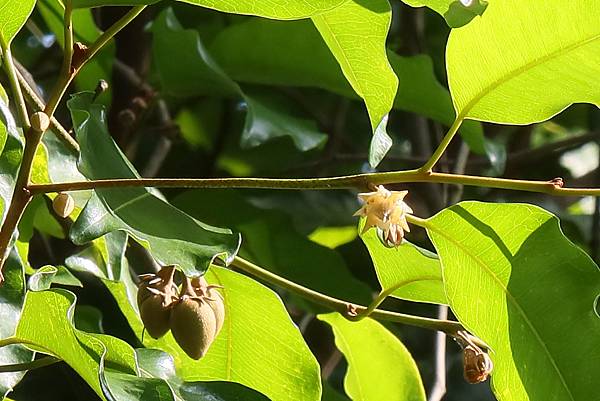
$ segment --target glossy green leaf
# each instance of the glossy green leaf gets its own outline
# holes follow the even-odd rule
[[[600,17],[600,3],[596,1],[574,2],[566,0],[507,0],[491,2],[484,15],[466,26],[452,31],[447,44],[447,66],[449,83],[455,107],[460,117],[509,124],[528,124],[545,120],[555,115],[573,103],[585,102],[600,105],[600,82],[596,79],[600,74],[600,26],[597,22]]]
[[[401,246],[393,248],[385,247],[378,238],[375,230],[371,229],[361,236],[370,254],[380,283],[383,291],[387,291],[396,288],[390,295],[394,297],[415,301],[443,304],[447,303],[442,280],[441,268],[438,256],[405,241]]]
[[[386,400],[409,401],[425,401],[425,393],[415,361],[399,339],[378,322],[369,318],[364,319],[358,322],[351,322],[337,313],[318,315],[319,319],[329,324],[333,330],[336,345],[345,357],[348,364],[348,370],[345,377],[344,386],[347,394],[355,401],[375,401]]]
[[[320,400],[321,387],[318,364],[310,352],[297,328],[288,315],[282,302],[274,292],[251,279],[229,270],[212,266],[205,276],[210,283],[225,286],[223,292],[226,308],[226,318],[224,327],[204,358],[199,361],[192,360],[180,349],[170,333],[157,341],[145,335],[144,344],[148,347],[163,350],[173,356],[180,379],[186,381],[213,381],[218,380],[235,382],[256,390],[276,401]],[[124,282],[102,279],[112,294],[136,335],[141,339],[143,327],[137,308],[135,293],[131,298]],[[106,268],[101,266],[92,267],[94,262],[92,258],[84,258],[80,255],[78,265],[96,275]],[[77,259],[72,259],[67,263],[71,266]]]
[[[13,335],[20,318],[26,289],[25,284],[24,269],[21,261],[14,249],[10,254],[3,268],[3,272],[5,280],[0,289],[0,339],[4,339]],[[0,365],[4,365],[30,362],[34,358],[34,353],[20,345],[11,345],[0,348]],[[9,373],[0,373],[0,399],[7,395],[12,389],[23,377],[26,372],[11,372]]]
[[[330,11],[312,17],[312,21],[338,62],[346,78],[354,90],[365,101],[374,135],[371,145],[369,162],[373,168],[378,165],[392,145],[392,141],[386,131],[387,115],[392,108],[398,87],[398,80],[387,58],[385,43],[391,22],[392,11],[387,0],[357,0],[348,2]]]
[[[29,291],[26,296],[22,317],[17,328],[15,337],[38,349],[60,358],[70,365],[96,392],[100,396],[104,396],[100,376],[103,359],[110,361],[112,367],[117,370],[136,375],[136,363],[134,353],[130,346],[121,340],[109,336],[85,333],[76,329],[73,325],[73,315],[76,297],[68,291],[55,289],[38,292]]]
[[[212,260],[219,255],[229,259],[235,254],[239,245],[239,235],[233,234],[228,230],[207,225],[192,218],[154,195],[152,191],[142,188],[129,188],[125,189],[97,189],[71,228],[70,237],[76,244],[83,244],[115,230],[125,231],[138,241],[149,248],[155,258],[162,264],[178,264],[187,275],[197,275],[204,272]],[[81,147],[80,171],[89,179],[128,178],[135,178],[139,176],[108,134],[103,106],[91,103],[91,93],[84,93],[69,101],[78,141]],[[149,213],[153,218],[146,218]]]
[[[229,13],[251,15],[255,15],[268,18],[286,20],[306,18],[315,15],[331,10],[345,3],[347,0],[315,0],[307,1],[285,0],[274,0],[266,2],[259,0],[177,0],[182,2],[201,6]]]
[[[166,381],[171,389],[175,393],[176,400],[187,401],[267,401],[268,399],[263,395],[255,391],[236,383],[220,382],[184,382],[177,375],[173,358],[167,353],[154,349],[137,349],[136,353],[142,374],[147,377],[161,378]]]
[[[27,20],[32,11],[35,4],[35,0],[4,0],[0,6],[0,41],[3,47],[9,46],[12,40],[20,30]]]
[[[594,310],[600,291],[600,271],[590,258],[563,235],[556,217],[538,207],[522,204],[489,204],[474,202],[464,202],[446,209],[427,221],[427,229],[441,259],[447,296],[453,312],[467,328],[491,346],[491,354],[495,367],[492,376],[492,388],[500,401],[526,400],[531,401],[585,401],[597,392],[596,383],[600,382],[600,370],[591,368],[587,361],[599,360],[600,318]]]
[[[283,22],[258,19],[251,19],[228,27],[218,34],[210,46],[210,52],[227,75],[240,82],[269,85],[311,87],[320,88],[352,98],[359,97],[346,80],[338,63],[314,26],[308,21]],[[456,118],[449,92],[436,80],[431,59],[425,55],[410,57],[402,57],[388,50],[387,57],[393,70],[400,80],[400,85],[393,104],[393,108],[417,113],[429,117],[446,125],[451,125]],[[483,155],[486,151],[480,124],[474,122],[465,122],[460,133],[473,151]]]
[[[306,151],[322,145],[326,139],[326,135],[320,132],[315,122],[296,116],[298,107],[285,97],[273,94],[267,95],[257,90],[246,92],[224,72],[214,60],[204,45],[197,31],[183,29],[170,8],[160,14],[151,26],[154,35],[153,48],[154,58],[163,88],[169,93],[178,97],[189,97],[205,95],[239,99],[243,100],[247,110],[246,119],[241,138],[241,147],[246,148],[258,146],[276,137],[289,136],[299,150]],[[174,49],[173,42],[178,44]]]
[[[357,231],[355,226],[328,227],[322,226],[313,231],[309,236],[310,240],[320,245],[333,249],[353,241],[358,236]]]
[[[31,275],[28,281],[28,286],[31,291],[40,291],[49,289],[52,284],[57,284],[82,287],[82,283],[71,273],[67,269],[62,266],[54,266],[48,265],[37,269],[35,273]]]
[[[486,9],[488,2],[484,0],[401,0],[405,3],[413,7],[421,7],[425,6],[432,9],[444,17],[448,25],[453,28],[457,28],[465,25],[471,21],[474,18],[483,14]]]

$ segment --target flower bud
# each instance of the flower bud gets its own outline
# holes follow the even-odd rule
[[[467,345],[463,350],[463,357],[464,377],[467,382],[473,384],[484,382],[492,372],[493,368],[493,364],[489,355],[478,347],[471,345]]]
[[[67,193],[61,191],[54,199],[52,203],[53,209],[58,216],[65,218],[69,216],[73,212],[75,205],[74,199]]]
[[[50,119],[48,115],[42,111],[40,111],[31,115],[30,120],[31,127],[38,132],[45,132],[48,128],[50,124]]]

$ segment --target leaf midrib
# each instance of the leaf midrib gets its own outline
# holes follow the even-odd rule
[[[515,78],[531,69],[540,65],[547,61],[554,59],[588,44],[596,40],[600,39],[600,33],[598,33],[581,41],[577,41],[565,47],[556,50],[541,57],[539,57],[511,71],[490,84],[477,94],[472,100],[468,102],[464,109],[459,114],[458,119],[463,119],[467,117],[469,113],[477,104],[480,101],[492,91],[507,82]]]
[[[469,257],[473,259],[498,285],[498,287],[502,289],[507,298],[516,308],[519,313],[522,317],[547,356],[567,393],[572,401],[576,401],[568,386],[561,371],[555,361],[535,327],[517,301],[503,284],[501,280],[494,273],[479,257],[472,253],[461,243],[456,240],[451,236],[444,233],[444,231],[436,228],[432,225],[428,225],[426,230],[436,232],[447,240],[455,245]],[[442,261],[442,275],[444,271],[442,258],[440,256],[440,261]]]

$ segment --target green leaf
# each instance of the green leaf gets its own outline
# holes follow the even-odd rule
[[[147,347],[163,350],[173,356],[180,379],[186,381],[210,381],[219,380],[235,382],[259,391],[274,400],[289,401],[303,400],[316,401],[320,399],[321,389],[318,364],[310,352],[297,328],[288,315],[282,302],[274,292],[253,280],[234,272],[213,266],[205,276],[210,283],[225,286],[223,292],[226,308],[226,317],[224,327],[211,347],[207,355],[200,361],[191,360],[178,346],[170,333],[158,341],[145,336],[144,343]],[[112,294],[135,334],[141,339],[143,327],[137,308],[135,293],[130,296],[128,289],[123,282],[101,279]],[[80,258],[67,261],[70,266],[79,259],[81,268],[88,268],[92,274],[97,274],[106,268],[99,266],[93,267],[93,258],[84,259],[80,254]]]
[[[241,139],[241,147],[246,148],[258,146],[276,137],[289,136],[299,150],[306,151],[322,145],[326,139],[326,135],[320,132],[313,121],[296,117],[297,106],[281,95],[267,95],[256,90],[247,93],[223,71],[208,52],[196,31],[183,29],[170,7],[160,14],[153,23],[152,30],[154,35],[153,52],[162,87],[170,94],[180,97],[190,97],[204,95],[241,99],[245,102],[247,110],[245,123]],[[179,44],[173,48],[173,43]]]
[[[41,349],[46,353],[59,357],[71,366],[96,392],[100,396],[104,396],[101,381],[101,369],[105,359],[116,370],[136,375],[136,363],[133,350],[128,344],[116,338],[104,335],[86,333],[78,330],[73,325],[73,313],[76,299],[75,295],[68,291],[55,289],[38,292],[29,291],[26,296],[22,316],[16,331],[16,338],[37,349]]]
[[[593,311],[600,292],[600,271],[590,258],[562,234],[557,217],[535,206],[520,204],[489,204],[474,202],[464,202],[444,210],[427,221],[427,229],[441,259],[447,296],[453,312],[466,327],[490,346],[495,367],[492,376],[492,387],[500,401],[517,400],[540,401],[552,400],[563,401],[589,400],[591,394],[596,393],[595,383],[600,382],[600,369],[591,369],[587,361],[599,360],[600,317]]]
[[[485,14],[463,28],[452,30],[447,47],[447,66],[449,83],[455,107],[460,117],[509,124],[528,124],[545,120],[555,115],[573,103],[585,102],[600,105],[600,82],[596,79],[600,74],[600,26],[597,22],[600,17],[600,3],[595,1],[578,2],[576,6],[569,0],[508,0],[491,2]]]
[[[160,378],[166,381],[171,389],[175,393],[176,400],[187,401],[267,401],[268,399],[263,395],[255,391],[236,383],[220,382],[215,381],[211,382],[184,382],[177,376],[173,358],[167,353],[154,349],[137,349],[136,353],[142,374],[147,377]]]
[[[35,4],[35,0],[4,0],[0,10],[0,41],[3,47],[8,47],[13,39],[20,30],[27,20],[32,11]]]
[[[413,7],[420,7],[425,6],[435,11],[444,17],[448,25],[453,28],[457,28],[465,25],[471,21],[474,18],[483,14],[486,9],[488,2],[483,0],[471,0],[468,5],[463,4],[465,0],[401,0],[405,3]]]
[[[359,97],[344,76],[340,66],[315,28],[309,21],[284,22],[259,19],[251,19],[228,27],[218,34],[210,46],[210,52],[229,77],[241,82],[269,85],[311,87],[321,88],[351,98]],[[448,126],[454,122],[455,114],[449,93],[436,79],[430,57],[426,55],[419,55],[412,57],[402,57],[388,50],[387,57],[395,74],[399,77],[401,84],[396,94],[393,107],[427,116]],[[467,121],[462,125],[461,134],[474,152],[481,154],[486,153],[481,124]]]
[[[386,400],[409,401],[425,401],[425,393],[415,361],[399,339],[378,322],[369,318],[364,319],[358,322],[351,322],[337,313],[318,315],[319,319],[329,324],[333,330],[337,347],[344,355],[348,363],[348,370],[345,377],[344,386],[347,394],[355,401],[375,401]]]
[[[391,21],[392,12],[388,0],[356,0],[347,2],[333,10],[312,17],[313,22],[340,65],[344,75],[354,90],[365,101],[374,135],[371,145],[369,162],[373,168],[377,166],[391,147],[392,141],[386,131],[387,115],[392,108],[398,87],[398,80],[387,58],[385,45]]]
[[[447,303],[442,280],[441,268],[438,256],[405,241],[401,246],[394,248],[386,248],[378,238],[375,230],[371,229],[361,236],[370,254],[383,292],[397,287],[390,295],[394,297],[420,302],[427,302],[441,304]]]
[[[357,231],[355,226],[349,226],[333,227],[321,226],[314,230],[309,236],[310,240],[320,245],[333,249],[353,241],[358,236]]]
[[[151,191],[144,188],[128,188],[124,189],[97,189],[71,228],[70,237],[74,243],[83,244],[115,230],[125,231],[138,241],[149,248],[155,258],[162,264],[177,264],[188,275],[197,275],[203,273],[215,257],[223,256],[227,259],[235,255],[239,244],[239,235],[232,234],[231,231],[207,225],[192,218],[154,195]],[[108,134],[103,106],[91,103],[92,93],[85,93],[71,99],[68,104],[70,108],[78,141],[81,147],[80,171],[89,179],[138,178],[139,176]]]
[[[3,269],[5,281],[0,288],[0,314],[1,318],[0,329],[0,339],[4,339],[13,335],[21,315],[21,310],[23,305],[26,287],[25,286],[24,267],[17,253],[13,250],[9,255]],[[0,365],[4,365],[30,362],[34,359],[34,354],[20,345],[10,345],[0,348]],[[13,388],[24,376],[26,372],[12,372],[10,373],[0,373],[0,399],[7,395]]]
[[[62,266],[56,266],[47,265],[40,268],[32,275],[30,277],[28,281],[28,286],[31,291],[40,291],[49,289],[52,284],[57,284],[82,287],[82,283],[65,268]]]
[[[268,18],[286,20],[306,18],[315,15],[331,10],[345,3],[347,0],[315,0],[307,1],[285,0],[274,0],[266,2],[259,0],[177,0],[182,2],[201,6],[229,13],[251,15],[255,15]]]

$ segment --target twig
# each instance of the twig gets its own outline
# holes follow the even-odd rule
[[[28,77],[30,74],[20,63],[15,62],[17,69],[17,77],[25,95],[25,99],[35,111],[44,110],[47,106],[39,94],[35,91],[35,83],[30,81]],[[76,151],[79,152],[79,145],[75,140],[53,115],[50,119],[50,123],[54,133],[69,146]]]
[[[30,362],[24,363],[12,364],[4,365],[0,365],[0,373],[15,372],[32,370],[48,366],[56,363],[61,362],[61,359],[50,356],[48,356]]]
[[[562,179],[558,178],[547,181],[524,180],[464,175],[446,173],[424,172],[417,170],[405,170],[391,172],[371,173],[323,178],[295,178],[289,179],[267,178],[216,178],[196,179],[172,178],[111,179],[30,185],[29,189],[33,194],[66,191],[76,191],[100,188],[146,187],[179,188],[242,188],[316,190],[349,189],[368,190],[374,185],[424,182],[454,184],[549,194],[556,196],[600,196],[600,188],[564,188]]]
[[[326,295],[305,287],[281,277],[254,264],[246,260],[236,256],[231,265],[253,276],[261,279],[278,286],[305,298],[339,312],[346,318],[351,318],[348,312],[354,310],[361,312],[368,309],[367,307],[355,304]],[[441,331],[451,336],[464,329],[459,322],[446,320],[441,320],[399,313],[385,310],[374,309],[369,317],[379,320],[390,321],[399,323],[428,329]]]

